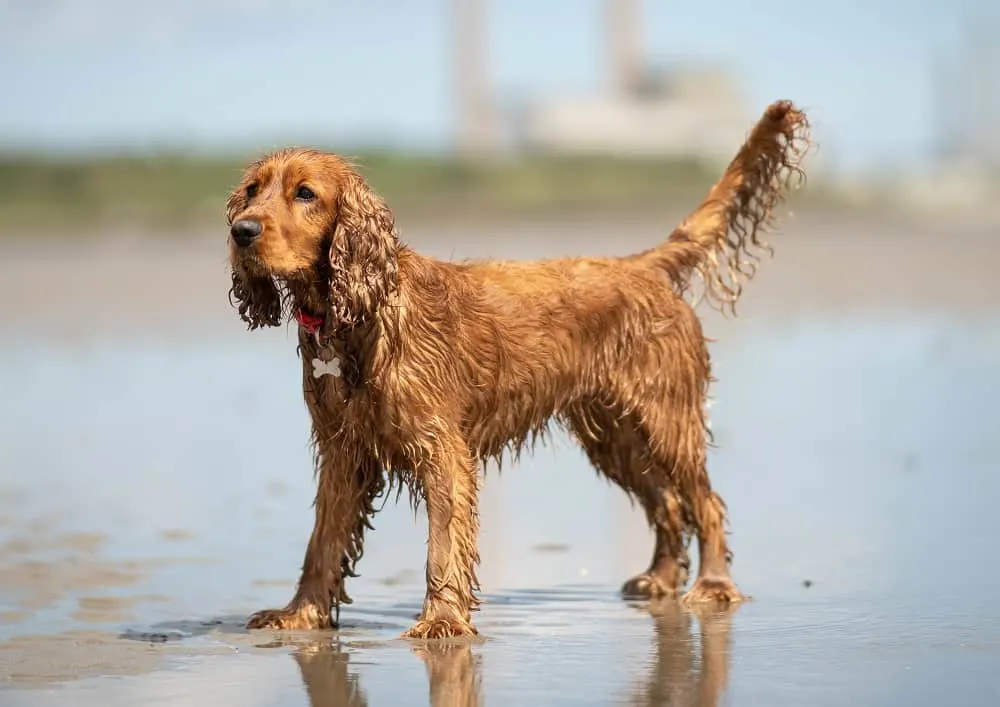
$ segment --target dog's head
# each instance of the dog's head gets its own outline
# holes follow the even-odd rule
[[[227,202],[227,222],[230,228],[229,247],[233,282],[230,296],[238,302],[239,315],[252,328],[281,325],[286,294],[308,300],[295,305],[325,310],[310,312],[332,320],[336,325],[355,326],[376,312],[394,288],[396,281],[398,239],[391,211],[347,161],[337,155],[302,149],[287,149],[267,156],[251,164]]]

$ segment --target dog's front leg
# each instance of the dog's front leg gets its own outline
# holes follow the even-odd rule
[[[417,622],[403,636],[407,638],[440,638],[477,635],[477,631],[471,622],[470,612],[479,607],[474,592],[479,588],[475,570],[479,560],[477,545],[478,527],[478,476],[476,463],[461,440],[440,439],[421,470],[428,517],[428,544],[426,574],[426,594],[422,612]]]
[[[315,523],[306,551],[296,594],[285,608],[260,611],[249,618],[248,628],[268,628],[294,630],[324,629],[337,626],[340,603],[352,603],[344,588],[345,577],[354,576],[354,569],[363,552],[364,534],[375,511],[373,504],[384,485],[381,469],[366,455],[327,444],[320,444],[318,459],[319,477],[315,504]]]

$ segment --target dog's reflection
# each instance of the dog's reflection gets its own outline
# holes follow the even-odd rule
[[[429,688],[429,704],[435,707],[474,707],[482,704],[480,655],[474,652],[470,641],[430,641],[412,648],[413,652],[425,663]],[[299,667],[311,707],[353,707],[369,704],[360,686],[357,673],[348,668],[348,654],[335,642],[304,647],[294,651],[293,656]]]
[[[644,608],[653,618],[653,654],[641,680],[631,690],[627,702],[636,706],[668,705],[674,707],[717,707],[728,682],[731,619],[738,605],[725,609],[691,611],[674,602],[653,603]],[[480,648],[466,641],[432,641],[413,646],[412,650],[425,664],[428,681],[429,704],[435,707],[471,707],[483,704]],[[293,654],[299,667],[311,707],[351,707],[369,704],[355,672],[349,669],[348,654],[336,642],[298,648]],[[697,641],[692,631],[693,620],[699,625]]]
[[[468,641],[456,642],[449,643],[429,642],[422,646],[415,647],[414,651],[425,664],[428,675],[430,706],[469,707],[482,705],[481,654],[472,650],[472,646]]]
[[[308,645],[297,649],[292,654],[299,667],[309,701],[310,707],[358,707],[369,704],[360,686],[359,676],[348,668],[349,654],[341,648],[339,642]]]
[[[677,602],[664,601],[648,605],[648,610],[654,621],[654,651],[643,681],[633,690],[629,704],[647,706],[658,705],[682,707],[717,707],[728,683],[731,620],[739,605],[734,604],[722,609],[699,608],[693,611],[680,606]],[[696,618],[699,628],[699,641],[695,640],[692,630],[692,617]]]

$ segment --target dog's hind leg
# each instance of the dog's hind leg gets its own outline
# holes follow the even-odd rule
[[[727,509],[722,499],[711,487],[706,465],[707,431],[703,406],[707,378],[688,372],[688,381],[683,375],[674,378],[667,390],[650,390],[649,396],[638,405],[637,413],[649,440],[650,451],[656,463],[651,466],[659,473],[665,473],[672,488],[676,489],[684,517],[693,525],[698,539],[699,565],[696,581],[682,599],[687,602],[702,602],[711,601],[727,603],[744,599],[731,578],[729,567],[732,557],[726,537]]]
[[[657,462],[650,456],[646,439],[635,418],[593,400],[579,402],[568,409],[563,416],[569,430],[577,439],[595,468],[640,503],[655,537],[653,557],[647,570],[628,580],[622,585],[622,593],[629,598],[676,597],[687,581],[689,563],[681,505],[667,475],[654,467]]]
[[[674,490],[669,487],[662,487],[658,493],[653,492],[647,511],[647,518],[652,514],[651,526],[655,534],[653,558],[647,571],[630,578],[622,586],[621,591],[624,598],[641,599],[668,597],[676,597],[686,584],[688,578],[690,561],[687,551],[687,541],[680,503]]]

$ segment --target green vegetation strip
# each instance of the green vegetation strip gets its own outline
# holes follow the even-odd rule
[[[720,167],[685,161],[575,156],[571,157],[539,156],[471,165],[449,158],[382,153],[352,156],[370,182],[401,214],[431,217],[452,213],[515,216],[571,211],[582,212],[694,204],[720,172]],[[236,183],[249,155],[220,158],[164,155],[90,158],[58,158],[0,156],[0,233],[38,234],[95,231],[110,225],[160,230],[222,223],[225,197]]]

